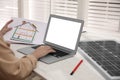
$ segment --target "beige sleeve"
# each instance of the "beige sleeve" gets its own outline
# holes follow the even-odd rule
[[[22,80],[28,76],[35,67],[37,62],[37,60],[33,55],[29,55],[22,57],[24,58],[19,59],[15,57],[12,51],[7,44],[8,43],[5,43],[1,38],[0,40],[0,77],[1,77],[6,80]]]

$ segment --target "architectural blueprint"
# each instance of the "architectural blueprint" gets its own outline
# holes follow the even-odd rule
[[[37,27],[36,28],[35,24],[29,22],[23,21],[22,20],[22,24],[15,26],[16,29],[15,30],[11,38],[11,39],[19,41],[30,42],[32,42],[34,39],[34,35],[35,37],[36,32],[38,32]]]

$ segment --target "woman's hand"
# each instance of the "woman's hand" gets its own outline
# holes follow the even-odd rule
[[[3,37],[6,33],[12,29],[13,28],[9,28],[8,25],[14,21],[12,20],[11,20],[7,22],[0,31],[0,37]]]
[[[33,53],[33,54],[38,60],[41,56],[42,57],[46,55],[51,52],[55,52],[55,50],[54,50],[49,46],[41,46],[37,48]]]

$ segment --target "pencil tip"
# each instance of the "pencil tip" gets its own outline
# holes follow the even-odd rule
[[[70,75],[73,75],[74,72],[71,72]]]

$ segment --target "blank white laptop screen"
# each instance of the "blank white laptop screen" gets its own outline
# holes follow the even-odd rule
[[[75,50],[76,44],[78,37],[81,26],[81,23],[80,22],[76,22],[62,19],[58,19],[58,18],[51,17],[51,20],[49,24],[48,32],[46,36],[46,40],[44,40],[58,45],[74,50]]]

